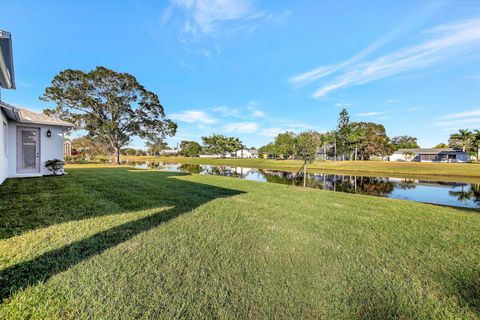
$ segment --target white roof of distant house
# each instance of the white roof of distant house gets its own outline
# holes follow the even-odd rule
[[[395,150],[395,154],[403,154],[406,152],[411,152],[415,154],[434,154],[447,153],[451,153],[462,152],[461,150],[457,150],[453,148],[413,148],[409,149],[400,149],[396,151]]]
[[[178,150],[172,149],[166,149],[159,151],[162,153],[167,153],[165,154],[171,153],[169,154],[174,154],[178,153]]]
[[[16,121],[20,123],[33,124],[40,124],[57,126],[68,127],[73,127],[73,124],[44,114],[32,111],[27,109],[16,107],[0,101],[0,107],[10,119]]]

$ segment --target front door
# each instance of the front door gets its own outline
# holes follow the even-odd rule
[[[17,173],[40,173],[40,129],[38,128],[17,127]]]

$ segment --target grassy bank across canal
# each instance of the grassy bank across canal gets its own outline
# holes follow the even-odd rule
[[[69,166],[67,176],[7,180],[0,188],[0,319],[73,319],[84,318],[107,319],[210,319],[214,318],[235,319],[400,319],[468,319],[480,318],[480,266],[478,256],[480,249],[480,215],[474,211],[435,206],[411,202],[248,181],[223,177],[104,166]]]
[[[369,161],[317,161],[308,166],[309,172],[336,172],[349,174],[372,175],[376,175],[383,176],[387,175],[406,176],[452,177],[475,178],[480,178],[480,164],[474,163],[431,163],[409,162]],[[255,168],[290,171],[300,169],[302,164],[300,160],[247,159],[221,159],[199,158],[177,157],[161,157],[139,156],[125,156],[121,159],[129,161],[157,161],[175,163],[198,164],[223,165]]]

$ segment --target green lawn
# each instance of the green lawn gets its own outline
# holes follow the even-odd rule
[[[317,161],[308,166],[310,172],[320,172],[331,171],[350,174],[356,173],[366,175],[386,175],[409,176],[428,176],[461,177],[480,178],[480,163],[431,163],[409,162],[369,161]],[[121,159],[132,161],[161,161],[175,163],[204,164],[240,166],[254,168],[258,168],[282,170],[297,170],[301,168],[302,164],[301,160],[283,160],[261,159],[218,159],[198,158],[176,157],[160,157],[138,156],[125,156]]]
[[[232,178],[94,166],[69,168],[67,176],[8,180],[0,188],[0,319],[92,318],[99,319],[276,319],[334,319],[446,319],[480,318],[480,216],[478,212],[402,201],[272,184],[251,182]]]

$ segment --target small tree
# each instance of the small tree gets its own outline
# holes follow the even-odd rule
[[[303,160],[303,187],[306,187],[306,179],[307,165],[313,163],[316,159],[317,154],[320,147],[322,143],[321,135],[317,132],[310,130],[301,133],[296,137],[295,150],[295,154],[297,158]]]
[[[435,148],[438,149],[446,148],[450,147],[446,144],[444,143],[440,143],[436,145]]]
[[[58,173],[63,171],[64,165],[64,161],[57,159],[52,159],[54,160],[49,160],[45,162],[45,167],[55,175],[55,176],[59,174]]]
[[[200,144],[194,141],[181,141],[180,146],[180,150],[179,154],[186,157],[198,157],[202,150],[202,148]]]
[[[167,144],[162,137],[151,137],[145,144],[146,148],[149,155],[159,155],[162,150],[166,149],[168,145]]]
[[[40,99],[56,103],[56,108],[45,110],[46,114],[53,115],[75,124],[77,129],[83,129],[87,131],[89,136],[109,145],[114,150],[114,164],[120,164],[120,149],[128,144],[132,136],[138,136],[142,138],[149,138],[171,136],[175,134],[177,125],[169,119],[165,119],[164,109],[155,93],[147,90],[131,75],[127,73],[119,73],[104,67],[99,67],[89,72],[78,70],[67,69],[54,76],[50,87],[46,88],[44,94]]]
[[[338,118],[337,129],[335,133],[335,147],[336,153],[340,153],[344,160],[345,154],[351,152],[351,145],[349,141],[349,137],[352,130],[350,124],[350,120],[348,112],[346,109],[342,109],[340,113]]]
[[[414,155],[414,153],[413,152],[409,150],[405,150],[403,153],[404,156],[407,161],[409,161]]]

